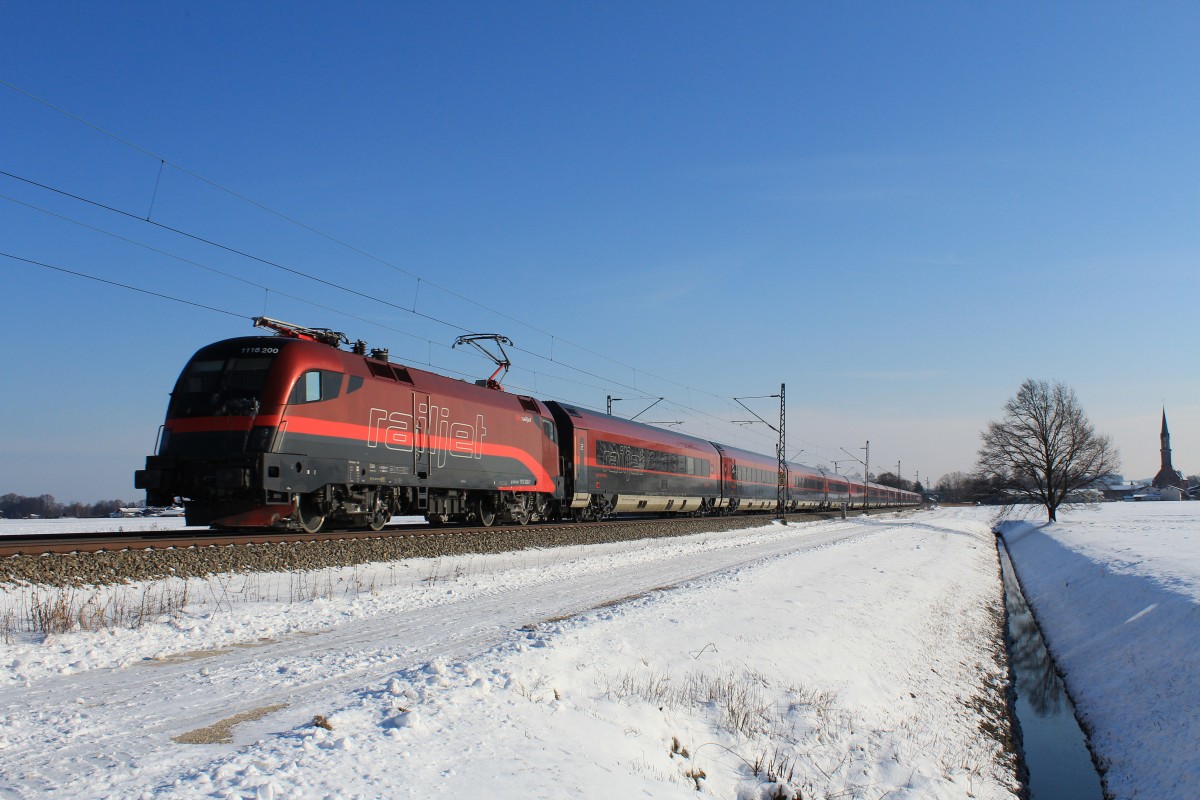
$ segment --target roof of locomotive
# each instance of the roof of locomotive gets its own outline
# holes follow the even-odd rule
[[[303,351],[306,357],[312,357],[315,367],[337,364],[348,371],[359,364],[367,371],[374,372],[370,364],[382,365],[399,374],[410,383],[426,391],[438,391],[454,397],[495,404],[510,401],[536,413],[545,415],[547,411],[541,401],[525,395],[495,389],[421,368],[369,355],[362,355],[321,342],[278,335],[236,337],[212,343],[199,349],[194,356],[224,353],[248,347],[287,349],[293,353]]]

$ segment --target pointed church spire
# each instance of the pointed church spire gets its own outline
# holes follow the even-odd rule
[[[1151,484],[1156,488],[1162,488],[1168,486],[1183,488],[1182,474],[1173,468],[1171,458],[1170,437],[1167,425],[1164,406],[1162,414],[1162,424],[1160,437],[1161,445],[1161,467]]]

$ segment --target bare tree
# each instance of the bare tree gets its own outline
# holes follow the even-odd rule
[[[1004,407],[1004,418],[998,422],[990,422],[983,434],[976,470],[977,476],[1002,489],[1016,502],[1026,501],[1045,506],[1049,521],[1055,521],[1058,509],[1071,495],[1091,486],[1098,478],[1119,469],[1119,454],[1109,438],[1097,433],[1083,411],[1073,389],[1062,384],[1027,379]]]
[[[937,482],[934,489],[940,501],[953,503],[965,501],[971,499],[971,492],[975,480],[969,475],[960,471],[955,471],[942,476]]]

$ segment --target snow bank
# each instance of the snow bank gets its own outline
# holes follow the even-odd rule
[[[1060,522],[1045,527],[1009,521],[1001,526],[1025,595],[1035,613],[1104,770],[1106,788],[1114,797],[1191,800],[1200,796],[1200,594],[1200,503],[1115,504],[1060,514]]]

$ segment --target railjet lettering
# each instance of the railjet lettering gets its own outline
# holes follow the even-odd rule
[[[416,407],[416,416],[410,413],[377,408],[371,408],[367,446],[373,448],[381,445],[390,450],[423,454],[427,447],[439,467],[445,466],[448,455],[461,458],[482,459],[482,440],[486,434],[483,415],[476,415],[474,424],[449,420],[449,409],[421,401]],[[432,447],[432,442],[442,441],[443,447]]]

